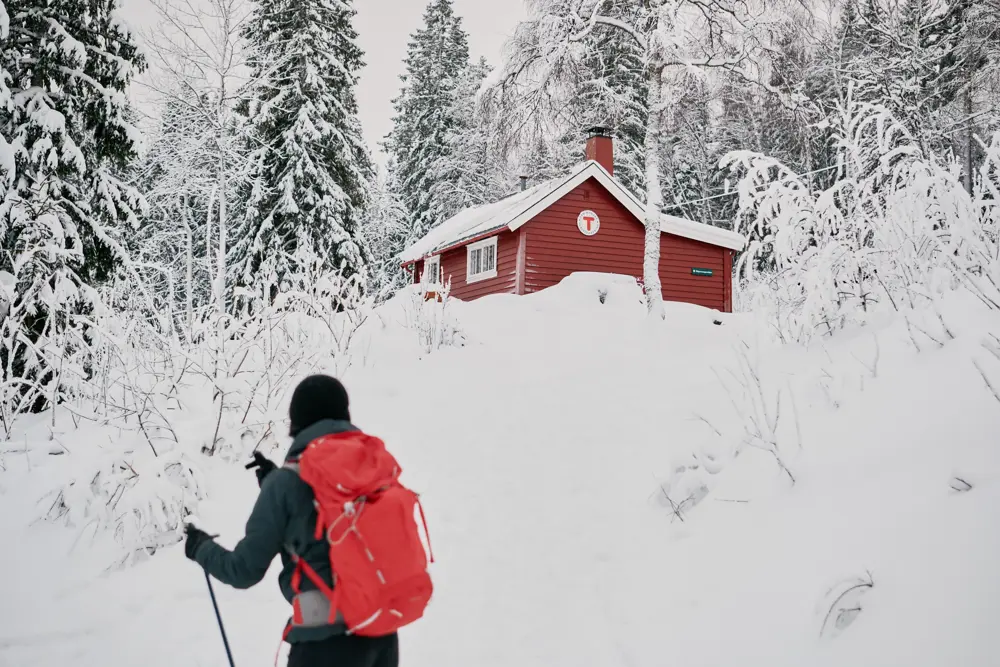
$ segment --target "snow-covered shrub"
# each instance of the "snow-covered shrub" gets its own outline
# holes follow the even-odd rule
[[[450,307],[450,281],[449,283],[432,289],[424,283],[409,288],[409,300],[405,307],[406,327],[416,332],[421,348],[428,353],[447,346],[461,346],[465,340]]]
[[[340,375],[351,365],[350,349],[357,333],[370,316],[375,306],[376,296],[368,293],[363,278],[358,274],[347,275],[343,270],[325,272],[321,260],[315,259],[309,262],[299,262],[299,271],[275,301],[274,307],[285,312],[299,313],[312,319],[321,326],[322,334],[326,339],[316,343],[324,346],[333,362],[333,370]]]
[[[791,456],[803,446],[798,411],[792,390],[767,382],[762,373],[758,359],[749,352],[745,344],[736,349],[737,369],[716,373],[743,428],[740,446],[753,448],[768,453],[793,485],[796,479],[788,463]]]
[[[1000,402],[1000,335],[989,332],[981,345],[983,351],[973,358],[973,363],[983,380],[987,388],[998,402]]]
[[[242,318],[224,316],[214,324],[222,329],[187,354],[193,372],[202,376],[211,388],[214,425],[203,445],[203,452],[238,458],[246,456],[256,449],[275,445],[283,430],[286,398],[298,378],[316,372],[342,373],[351,365],[354,336],[372,311],[372,299],[365,295],[359,279],[335,272],[309,276],[293,283],[287,283],[271,304],[259,302]]]
[[[60,382],[60,403],[51,413],[52,424],[72,430],[84,428],[112,429],[116,436],[97,447],[86,439],[70,450],[74,477],[55,485],[45,518],[66,521],[91,539],[99,535],[112,536],[121,548],[120,564],[179,539],[183,517],[195,509],[204,492],[196,464],[200,454],[244,461],[258,448],[269,453],[285,435],[287,398],[297,379],[314,372],[342,373],[351,362],[353,336],[371,312],[372,303],[358,277],[344,277],[341,272],[303,273],[286,282],[271,303],[260,295],[244,313],[226,313],[210,302],[179,319],[153,317],[129,281],[119,281],[102,295],[113,307],[94,308],[85,354],[64,356],[59,369],[66,379]],[[40,352],[57,349],[47,341]]]
[[[0,438],[8,438],[19,417],[44,408],[66,403],[77,404],[91,394],[94,387],[94,372],[115,342],[108,337],[107,330],[115,318],[105,307],[98,293],[69,275],[55,274],[49,280],[40,282],[31,299],[18,298],[13,290],[0,287],[9,296],[3,300],[9,304],[0,327]],[[0,283],[9,282],[0,275]]]
[[[52,500],[46,507],[45,519],[52,521],[61,521],[79,531],[77,542],[109,531],[124,553],[117,565],[129,564],[179,540],[183,529],[183,521],[204,495],[204,479],[194,460],[180,451],[158,456],[141,449],[101,457],[87,465],[81,465],[76,476],[49,495]]]
[[[881,106],[849,101],[833,120],[841,171],[835,184],[824,190],[814,190],[807,181],[776,160],[749,152],[730,153],[723,163],[745,174],[739,185],[740,199],[739,226],[751,241],[737,268],[742,288],[741,307],[770,311],[778,335],[785,340],[807,341],[814,336],[829,334],[851,323],[864,324],[877,310],[911,308],[930,303],[944,291],[963,285],[993,309],[1000,309],[1000,262],[997,258],[1000,185],[1000,134],[992,139],[971,196],[951,163],[939,156],[925,154],[903,126]]]

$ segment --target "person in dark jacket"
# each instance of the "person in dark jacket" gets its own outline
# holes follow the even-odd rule
[[[239,589],[251,588],[263,579],[275,556],[280,555],[283,567],[279,577],[280,588],[286,600],[297,605],[302,617],[290,620],[286,630],[286,639],[291,645],[288,667],[398,667],[398,639],[396,635],[373,638],[348,635],[341,619],[329,623],[330,602],[306,577],[302,577],[298,594],[293,590],[292,577],[295,567],[291,555],[296,554],[315,570],[329,586],[333,584],[328,545],[324,539],[314,539],[317,517],[312,490],[293,469],[279,467],[256,451],[248,469],[255,468],[261,491],[246,526],[245,536],[231,552],[219,545],[206,533],[189,524],[184,553],[218,580]],[[311,441],[326,435],[359,430],[350,423],[348,394],[342,384],[332,377],[317,375],[304,379],[293,392],[289,412],[292,443],[285,460],[297,459]]]

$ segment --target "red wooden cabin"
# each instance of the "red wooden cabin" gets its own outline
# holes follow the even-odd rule
[[[597,272],[629,275],[640,279],[643,273],[644,237],[644,206],[613,177],[613,139],[598,129],[587,142],[587,161],[577,166],[570,174],[541,183],[491,204],[468,209],[439,225],[401,254],[400,259],[413,276],[413,282],[451,283],[451,295],[465,301],[496,293],[528,294],[554,285],[574,272]],[[660,275],[664,299],[695,304],[725,312],[732,312],[732,253],[743,248],[745,241],[738,233],[662,214]]]

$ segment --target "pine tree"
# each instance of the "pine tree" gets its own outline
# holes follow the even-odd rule
[[[462,98],[468,96],[470,78],[469,52],[467,38],[460,17],[455,15],[452,0],[432,0],[425,11],[423,27],[415,32],[409,44],[402,91],[394,101],[394,127],[385,143],[386,152],[393,158],[402,201],[411,227],[410,239],[418,239],[440,222],[453,204],[434,201],[435,171],[443,160],[453,155],[455,142],[449,140],[461,126]]]
[[[616,141],[615,152],[615,177],[634,193],[641,193],[645,187],[644,158],[643,154],[648,113],[643,51],[627,33],[607,25],[597,25],[581,42],[582,56],[572,69],[567,86],[572,92],[557,114],[533,125],[521,164],[521,172],[535,182],[566,173],[585,158],[583,150],[587,130],[596,126],[607,127],[613,130]],[[638,10],[634,3],[623,0],[602,0],[601,7],[610,19],[627,22],[634,20]]]
[[[664,146],[664,199],[668,213],[708,224],[725,224],[724,219],[717,216],[710,197],[718,192],[721,172],[717,167],[720,159],[726,152],[719,122],[711,116],[709,110],[716,93],[702,78],[688,75],[681,78],[673,88],[678,94],[672,106],[672,113],[664,120],[670,134]]]
[[[586,38],[594,44],[586,52],[574,102],[575,110],[571,132],[563,141],[579,148],[583,143],[585,129],[596,126],[607,126],[614,130],[616,140],[615,153],[615,178],[636,194],[645,190],[644,158],[643,154],[648,113],[647,102],[648,89],[645,79],[644,52],[627,33],[609,26],[599,26]],[[632,21],[639,10],[634,3],[623,0],[605,1],[607,14],[610,18],[627,22]]]
[[[904,0],[888,4],[875,0],[849,0],[835,32],[835,42],[830,49],[836,61],[835,70],[843,74],[838,78],[839,89],[851,84],[853,99],[881,104],[891,110],[926,148],[936,152],[943,147],[943,138],[938,127],[938,112],[955,100],[972,75],[987,63],[981,50],[970,48],[970,22],[977,6],[976,0]],[[842,103],[845,90],[841,90],[834,98]]]
[[[445,138],[442,154],[433,161],[426,172],[430,185],[431,216],[440,222],[468,207],[477,206],[497,200],[505,194],[508,185],[503,161],[499,159],[499,151],[488,123],[483,122],[476,110],[476,95],[489,72],[489,67],[484,58],[460,73],[449,115],[453,123]]]
[[[378,180],[362,231],[365,242],[370,250],[372,258],[371,269],[371,289],[378,299],[388,298],[406,283],[406,275],[400,264],[399,255],[406,245],[410,231],[406,223],[405,211],[398,197],[399,188],[395,181],[396,173],[394,166],[391,162],[385,172]]]
[[[543,123],[536,123],[530,134],[522,141],[525,145],[519,165],[519,175],[527,178],[529,187],[537,183],[549,180],[565,174],[582,159],[581,145],[577,143],[574,147],[567,139],[567,134],[552,138]]]
[[[373,179],[373,166],[361,134],[355,91],[363,55],[356,43],[352,0],[261,0],[248,24],[245,36],[251,47],[254,95],[246,110],[257,147],[252,157],[252,175],[245,219],[234,249],[236,280],[260,295],[262,283],[274,291],[300,257],[319,256],[327,270],[341,270],[348,276],[366,272],[367,252],[358,238]]]
[[[0,11],[0,138],[0,182],[5,185],[0,211],[0,283],[6,284],[7,316],[0,324],[0,362],[4,388],[17,384],[17,401],[38,408],[55,395],[57,380],[43,349],[40,355],[37,345],[83,345],[89,338],[88,326],[75,316],[93,310],[97,297],[93,288],[107,280],[125,256],[120,243],[122,227],[136,224],[143,205],[141,195],[118,178],[135,155],[140,136],[128,118],[126,90],[132,77],[145,66],[131,35],[116,16],[117,0],[6,0],[6,11]],[[57,358],[69,354],[68,347],[50,351]],[[9,391],[0,402],[14,401]]]

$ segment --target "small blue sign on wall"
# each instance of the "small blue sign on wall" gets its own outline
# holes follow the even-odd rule
[[[700,268],[692,268],[691,271],[692,275],[699,276],[704,276],[709,277],[713,276],[714,272],[710,269]]]

